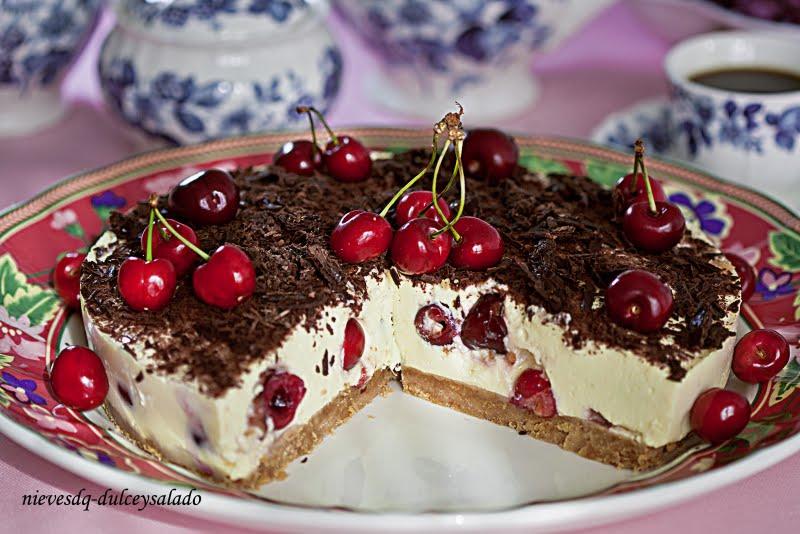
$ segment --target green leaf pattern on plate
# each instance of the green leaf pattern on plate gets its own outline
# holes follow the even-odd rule
[[[29,283],[25,275],[21,273],[11,255],[7,253],[0,257],[0,297],[2,301],[2,305],[7,311],[10,316],[16,318],[27,317],[31,326],[42,324],[46,322],[56,313],[59,303],[58,297],[53,290],[43,288],[35,284]]]
[[[630,172],[631,168],[611,162],[606,162],[598,160],[589,160],[586,165],[587,173],[591,179],[598,183],[607,187],[613,187],[620,178]]]
[[[553,173],[568,173],[567,167],[561,162],[544,158],[528,153],[521,156],[519,160],[519,165],[526,168],[531,172],[536,173],[548,174]]]
[[[800,362],[796,359],[792,359],[776,380],[777,384],[777,390],[774,398],[774,402],[778,402],[784,398],[796,388],[800,387]]]
[[[774,256],[770,261],[771,264],[782,268],[787,271],[793,272],[800,271],[800,236],[786,231],[784,232],[772,232],[769,237],[770,247]]]

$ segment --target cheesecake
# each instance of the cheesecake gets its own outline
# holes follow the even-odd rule
[[[140,237],[148,222],[149,204],[143,203],[125,214],[113,213],[107,230],[93,245],[82,267],[80,301],[88,341],[105,365],[110,386],[104,409],[123,434],[153,454],[221,482],[249,488],[283,477],[287,464],[311,451],[320,441],[397,380],[405,392],[559,446],[587,458],[625,469],[645,470],[667,463],[691,441],[690,410],[696,398],[709,388],[723,387],[728,377],[741,298],[739,280],[732,265],[698,227],[689,223],[679,243],[666,253],[640,253],[624,237],[611,191],[582,176],[534,173],[517,166],[509,178],[494,182],[467,177],[466,213],[490,222],[502,236],[506,250],[497,266],[475,272],[446,265],[431,274],[405,275],[384,255],[355,265],[342,262],[330,248],[330,234],[343,214],[355,209],[379,211],[431,158],[424,149],[401,154],[374,154],[370,179],[345,184],[321,173],[301,177],[275,165],[233,172],[240,197],[238,213],[231,222],[195,228],[200,248],[208,250],[233,242],[251,257],[257,280],[253,294],[233,309],[218,309],[199,302],[187,277],[180,278],[170,304],[158,312],[133,311],[120,296],[116,274],[125,258],[141,254]],[[648,270],[671,287],[674,305],[669,321],[658,332],[640,333],[609,320],[603,292],[615,275],[630,269]],[[361,340],[356,361],[349,357],[351,339]],[[526,395],[522,383],[536,385],[534,395]],[[431,179],[429,171],[417,187],[425,190]]]

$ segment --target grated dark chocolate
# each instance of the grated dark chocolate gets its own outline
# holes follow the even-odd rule
[[[327,305],[346,302],[358,311],[366,289],[365,276],[373,270],[390,267],[385,257],[357,266],[341,264],[328,247],[328,236],[341,215],[352,209],[380,210],[398,187],[424,167],[430,154],[419,149],[375,162],[372,178],[361,184],[343,184],[321,174],[302,178],[272,166],[266,170],[242,170],[235,175],[241,191],[241,207],[235,220],[225,225],[196,229],[201,246],[208,252],[227,242],[240,246],[253,260],[258,282],[253,297],[229,312],[204,305],[192,295],[190,276],[180,279],[173,302],[163,312],[137,313],[123,304],[116,287],[116,270],[128,255],[139,255],[139,234],[146,225],[147,207],[144,203],[125,215],[113,213],[109,225],[121,242],[105,260],[83,266],[81,290],[91,314],[118,338],[128,336],[127,347],[140,338],[154,351],[155,372],[170,373],[181,372],[198,382],[205,393],[216,396],[237,385],[244,370],[279,346],[297,324],[314,325]],[[685,375],[685,365],[697,351],[719,348],[731,334],[722,323],[728,308],[722,297],[739,293],[739,280],[711,263],[721,253],[703,241],[686,237],[682,246],[661,255],[641,255],[626,242],[615,219],[611,193],[584,177],[552,175],[547,183],[519,168],[511,179],[492,185],[468,178],[466,214],[482,217],[498,229],[506,242],[506,254],[499,265],[485,272],[460,271],[448,266],[436,273],[415,278],[420,282],[436,283],[448,277],[456,288],[478,283],[490,277],[508,286],[510,295],[521,303],[542,307],[550,313],[571,315],[564,341],[579,348],[589,340],[630,350],[667,370],[674,381]],[[616,326],[608,320],[603,307],[592,308],[613,276],[628,268],[643,268],[658,274],[675,290],[674,316],[683,318],[683,323],[656,334],[644,335]],[[674,345],[664,346],[658,342],[664,333],[674,336]],[[402,275],[391,269],[390,274],[397,284]],[[325,375],[327,358],[323,356],[322,371]]]

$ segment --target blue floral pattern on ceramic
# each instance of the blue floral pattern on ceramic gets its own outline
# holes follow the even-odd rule
[[[764,153],[767,143],[772,143],[782,151],[790,152],[796,147],[797,139],[800,135],[800,107],[794,106],[784,110],[769,110],[762,102],[754,101],[743,102],[739,99],[728,98],[716,105],[710,96],[698,95],[679,87],[673,87],[673,97],[679,103],[679,110],[674,119],[674,135],[677,142],[684,143],[688,154],[694,157],[704,148],[710,147],[715,143],[725,144],[745,152],[760,154]]]
[[[93,26],[100,0],[2,0],[0,4],[0,86],[9,85],[18,87],[23,91],[34,85],[48,86],[59,80],[65,68],[72,60],[84,41],[87,31]]]
[[[540,19],[540,1],[526,0],[399,0],[352,2],[341,0],[336,3],[337,8],[353,26],[358,28],[374,50],[391,64],[415,65],[442,73],[449,72],[460,63],[505,63],[543,46],[553,34],[553,28]],[[466,83],[471,80],[458,80],[455,84]]]
[[[335,46],[327,46],[314,64],[321,77],[321,83],[313,86],[299,71],[291,70],[271,74],[266,70],[264,79],[258,78],[259,72],[253,71],[254,80],[246,84],[220,79],[206,79],[199,74],[183,75],[166,69],[153,76],[141,76],[134,59],[129,57],[114,57],[100,65],[101,84],[112,106],[130,123],[151,134],[175,143],[205,140],[258,131],[291,127],[304,119],[295,112],[297,105],[313,105],[325,112],[338,92],[340,83],[342,64],[340,53]]]
[[[196,22],[213,31],[220,31],[226,28],[226,20],[234,16],[247,16],[251,15],[262,16],[267,20],[280,25],[302,17],[308,0],[162,0],[158,1],[148,0],[128,0],[123,3],[126,14],[135,17],[145,26],[156,29],[180,29],[191,23]]]
[[[726,221],[717,215],[717,205],[713,202],[707,199],[700,199],[695,204],[687,193],[679,192],[670,195],[669,200],[683,208],[693,215],[692,218],[697,220],[702,230],[711,235],[718,237],[722,235],[726,226]]]
[[[35,392],[37,386],[35,380],[17,378],[9,372],[3,371],[0,375],[0,386],[10,394],[18,401],[24,404],[31,404],[46,405],[46,400]]]
[[[791,272],[781,272],[765,267],[759,270],[755,291],[761,294],[762,298],[766,301],[785,295],[789,295],[793,293],[794,289],[792,282],[793,276]]]

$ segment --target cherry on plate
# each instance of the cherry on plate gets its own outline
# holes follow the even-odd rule
[[[433,345],[442,346],[451,344],[458,333],[454,318],[449,310],[438,304],[429,304],[419,309],[414,320],[415,327],[418,333],[424,340]]]
[[[365,337],[363,329],[358,321],[351,317],[346,324],[345,329],[345,333],[342,354],[343,367],[346,371],[352,369],[362,357],[365,347]]]
[[[789,362],[790,354],[790,348],[788,343],[782,335],[774,330],[768,329],[756,329],[745,334],[737,343],[734,350],[732,369],[735,375],[744,382],[753,383],[762,383],[768,381],[779,373]]]
[[[311,140],[296,140],[285,143],[274,156],[274,163],[288,171],[303,176],[310,176],[314,174],[315,170],[321,167],[322,161],[321,151],[316,148]]]
[[[487,269],[498,264],[502,258],[504,251],[504,243],[500,234],[491,224],[477,217],[463,216],[454,225],[455,230],[460,234],[461,240],[453,245],[449,260],[455,267],[477,271]]]
[[[54,394],[58,401],[71,408],[81,411],[89,410],[100,406],[104,401],[109,389],[108,379],[102,362],[95,352],[85,347],[75,346],[70,346],[61,351],[52,366],[50,373],[50,384]]]
[[[235,245],[225,244],[216,249],[207,261],[196,268],[193,275],[193,289],[198,298],[207,304],[223,309],[231,309],[251,296],[255,289],[256,282],[255,270],[248,255]]]
[[[168,305],[174,293],[176,285],[176,273],[172,263],[164,259],[155,259],[148,262],[141,258],[131,257],[123,262],[118,271],[118,288],[121,296],[128,306],[137,311],[159,311]]]
[[[394,221],[398,227],[403,225],[409,221],[420,216],[421,211],[428,206],[430,206],[422,216],[432,219],[440,225],[444,224],[435,208],[431,205],[433,197],[431,192],[427,191],[412,191],[405,194],[399,201],[396,207]],[[439,197],[438,202],[440,208],[447,218],[451,219],[451,210],[445,199]]]
[[[442,227],[431,219],[417,218],[406,223],[395,234],[391,247],[391,259],[395,266],[402,272],[408,274],[421,274],[434,272],[443,266],[446,262],[451,249],[451,237],[449,233],[445,232],[433,237],[434,233]]]
[[[332,140],[327,143],[322,157],[322,161],[328,173],[335,179],[342,182],[360,182],[370,178],[372,166],[369,150],[357,140],[350,136],[343,135],[337,137],[338,143]]]
[[[152,252],[154,258],[167,260],[172,264],[178,277],[184,274],[200,259],[198,255],[172,234],[159,222],[154,225],[152,235]],[[183,237],[193,244],[198,245],[198,239],[193,229],[187,225],[171,219],[167,219],[170,225]],[[143,254],[147,252],[147,244],[148,228],[146,227],[142,233],[140,243]]]
[[[652,273],[641,270],[628,270],[617,276],[606,289],[605,296],[605,304],[609,315],[613,321],[621,326],[642,333],[650,333],[660,330],[669,319],[673,306],[673,297],[670,287]]]
[[[481,296],[468,313],[461,326],[461,339],[465,346],[471,349],[489,349],[503,355],[507,352],[505,341],[508,331],[504,316],[504,296],[493,293]]]
[[[746,398],[735,392],[713,387],[701,394],[696,400],[690,412],[690,419],[693,430],[703,439],[713,444],[718,444],[726,441],[738,435],[746,426],[750,420],[751,408]]]
[[[268,376],[265,382],[263,396],[266,414],[272,421],[274,430],[280,430],[289,425],[294,418],[296,411],[306,392],[306,388],[302,379],[296,375],[286,372],[277,372]]]
[[[556,415],[556,405],[551,386],[549,381],[542,371],[533,369],[527,369],[520,374],[516,382],[514,391],[511,398],[511,403],[516,406],[533,411],[537,416],[548,418]]]
[[[238,188],[229,172],[218,169],[210,169],[195,174],[184,179],[171,190],[168,199],[169,210],[180,218],[189,222],[202,225],[216,225],[226,223],[234,219],[238,210],[240,197]]]
[[[469,131],[463,145],[462,160],[465,172],[471,176],[491,182],[496,182],[509,178],[513,173],[517,165],[519,156],[519,150],[514,138],[499,130],[490,128],[477,128]]]
[[[67,307],[73,309],[77,309],[79,305],[79,298],[80,274],[81,266],[86,257],[86,254],[75,252],[68,252],[61,257],[56,264],[52,275],[54,288],[59,296]]]
[[[726,258],[732,263],[740,279],[741,283],[742,301],[747,302],[753,294],[755,289],[757,276],[754,267],[747,262],[744,258],[736,254],[728,252],[729,253],[725,253]]]
[[[388,249],[393,237],[393,230],[388,221],[376,213],[359,210],[353,210],[344,215],[331,234],[331,247],[338,258],[347,263],[357,264],[377,257],[385,253]]]

